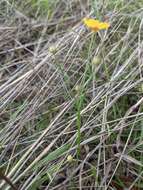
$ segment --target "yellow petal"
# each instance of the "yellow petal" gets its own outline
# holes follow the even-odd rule
[[[83,20],[84,24],[88,26],[90,29],[90,27],[94,27],[98,25],[100,22],[98,20],[85,18]]]
[[[108,29],[110,26],[110,24],[106,22],[101,22],[98,20],[88,18],[84,18],[83,21],[85,25],[93,31],[96,32],[103,29]]]
[[[101,22],[99,25],[99,28],[102,29],[108,29],[110,26],[110,24],[105,22]]]

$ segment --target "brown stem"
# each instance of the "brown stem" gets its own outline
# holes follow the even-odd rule
[[[3,174],[1,170],[0,173],[0,178],[4,180],[10,185],[13,190],[18,190],[8,177]]]

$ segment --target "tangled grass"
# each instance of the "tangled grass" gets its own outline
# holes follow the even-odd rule
[[[81,1],[73,0],[58,0],[54,1],[46,0],[28,0],[24,1],[16,0],[0,0],[0,7],[0,154],[0,189],[4,190],[15,189],[24,190],[85,189],[127,189],[134,190],[143,188],[143,160],[142,156],[143,140],[143,73],[142,69],[143,63],[143,0],[134,1],[122,0],[85,0]],[[90,16],[109,21],[111,25],[110,30],[93,33],[86,29],[81,21],[83,17]]]

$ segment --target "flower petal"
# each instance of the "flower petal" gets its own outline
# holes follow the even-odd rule
[[[97,20],[85,18],[83,20],[84,24],[88,26],[89,27],[94,27],[98,25],[99,24],[101,23]]]
[[[88,18],[84,18],[83,21],[85,25],[93,31],[96,32],[103,29],[108,29],[110,26],[110,24],[106,22],[101,22],[98,20]]]
[[[110,26],[110,24],[105,22],[101,22],[99,25],[99,28],[102,29],[108,29]]]

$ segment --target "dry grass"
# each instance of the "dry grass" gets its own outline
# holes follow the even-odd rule
[[[19,190],[23,190],[86,189],[127,189],[134,190],[143,188],[143,161],[142,157],[143,135],[142,125],[143,121],[143,78],[142,74],[143,58],[143,35],[142,31],[143,17],[142,0],[136,1],[114,1],[110,0],[104,1],[88,1],[66,0],[48,1],[28,0],[24,1],[12,0],[1,0],[0,5],[0,100],[0,149],[1,171]],[[88,15],[95,16],[102,20],[107,19],[111,24],[110,30],[93,34],[84,27],[81,21],[83,17]],[[1,190],[7,190],[12,188],[2,179],[0,185]],[[67,155],[72,155],[73,159],[70,163],[67,159]]]

